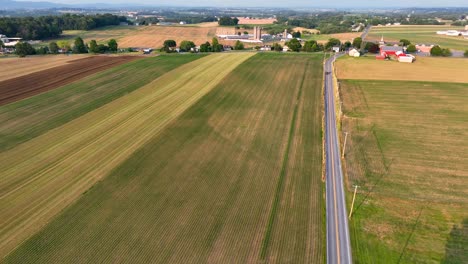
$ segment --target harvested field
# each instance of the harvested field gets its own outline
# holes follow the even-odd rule
[[[187,54],[183,56],[168,56],[164,55],[146,58],[123,64],[90,76],[65,86],[13,103],[0,107],[0,153],[17,145],[34,138],[50,130],[58,127],[100,107],[145,85],[164,74],[184,64],[195,60],[204,56]]]
[[[69,205],[147,142],[159,133],[193,104],[206,94],[228,74],[241,63],[253,55],[253,53],[221,54],[208,56],[194,62],[186,64],[139,89],[110,103],[14,148],[0,154],[0,198],[2,202],[0,206],[0,256],[4,256],[26,239],[38,231],[61,211]]]
[[[272,24],[277,21],[275,18],[254,18],[236,17],[239,19],[239,23],[237,23],[241,25],[245,24],[256,25],[261,25]]]
[[[404,25],[406,26],[390,26],[372,27],[369,33],[367,40],[379,41],[383,35],[385,41],[390,41],[397,42],[401,39],[407,39],[416,44],[430,44],[439,45],[444,48],[448,48],[463,51],[468,49],[468,39],[464,39],[462,36],[457,37],[441,35],[436,34],[437,31],[448,30],[463,30],[463,27],[443,26],[433,26],[435,25],[428,26],[420,25],[410,26]]]
[[[4,105],[13,102],[68,84],[92,74],[139,58],[135,56],[94,56],[72,61],[73,62],[41,71],[34,72],[30,74],[5,80],[0,82],[0,105]]]
[[[321,109],[322,63],[321,56],[278,54],[258,54],[248,60],[229,74],[210,92],[176,119],[163,131],[87,192],[36,235],[19,247],[6,259],[7,263],[29,262],[67,262],[79,259],[84,262],[181,263],[323,263],[324,245],[321,169]],[[215,72],[220,69],[233,70],[231,64],[224,58],[216,63],[212,60],[207,68],[197,62],[211,77],[222,78]],[[162,106],[157,104],[148,112],[157,111]],[[234,54],[229,56],[249,56],[249,54]],[[192,85],[200,82],[190,80]]]
[[[317,34],[306,35],[302,36],[303,39],[308,40],[315,40],[320,43],[324,44],[325,43],[331,38],[336,38],[340,40],[340,41],[344,43],[344,42],[348,41],[352,42],[353,38],[360,37],[361,33],[359,32],[348,32],[350,33],[346,33],[326,34],[321,34],[315,35]],[[314,32],[313,30],[309,30],[309,31]]]
[[[358,263],[371,263],[384,259],[386,263],[468,263],[468,257],[466,253],[468,218],[468,132],[468,84],[405,81],[359,80],[340,80],[344,116],[342,124],[343,131],[350,132],[346,150],[346,172],[350,181],[349,186],[356,184],[360,186],[356,201],[356,208],[351,224],[354,261]]]
[[[168,39],[172,39],[179,43],[184,40],[190,40],[195,42],[195,44],[199,45],[211,40],[218,34],[235,34],[236,32],[234,27],[202,26],[187,25],[185,26],[144,26],[140,27],[130,26],[122,26],[106,27],[105,29],[101,29],[86,31],[64,31],[64,39],[68,39],[71,40],[78,36],[82,37],[86,43],[94,39],[101,43],[106,42],[113,38],[117,40],[120,47],[147,47],[158,48],[162,47],[164,41]]]
[[[337,67],[337,74],[339,79],[395,80],[422,81],[449,82],[468,83],[468,75],[465,73],[468,68],[468,60],[463,58],[447,58],[425,57],[417,57],[417,59],[413,64],[404,63],[400,63],[396,61],[383,61],[377,60],[371,55],[366,57],[355,58],[347,56],[338,59],[336,63]]]
[[[61,55],[54,56],[32,56],[24,58],[4,58],[0,59],[0,68],[2,69],[0,72],[0,82],[8,79],[23,76],[35,72],[55,67],[64,65],[75,60],[83,58],[88,55],[75,55],[71,56]]]

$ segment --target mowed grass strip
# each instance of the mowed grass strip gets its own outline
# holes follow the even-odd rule
[[[77,259],[83,262],[128,263],[281,263],[285,261],[321,263],[322,258],[321,178],[321,141],[320,137],[322,60],[319,56],[276,54],[258,54],[245,62],[228,75],[221,83],[130,158],[36,235],[21,246],[6,259],[7,264],[32,261],[51,263],[58,262],[72,262]],[[260,253],[285,156],[286,146],[290,137],[293,112],[299,103],[295,130],[293,135],[284,190],[272,234],[271,246],[265,260],[260,260]],[[301,99],[297,99],[298,89],[303,85]]]
[[[0,154],[0,180],[0,216],[0,255],[4,255],[26,238],[38,230],[59,212],[106,175],[135,151],[209,91],[231,71],[253,54],[245,53],[243,54],[221,54],[209,56],[194,62],[186,64],[134,92],[38,137],[13,149]]]
[[[346,151],[346,170],[351,183],[360,185],[351,224],[354,260],[359,263],[468,263],[467,251],[468,193],[467,185],[468,177],[468,114],[468,84],[451,83],[355,80],[341,80],[341,88],[345,118],[343,118],[343,130],[349,132]]]
[[[165,73],[179,66],[202,57],[197,55],[187,55],[183,56],[161,56],[143,59],[115,67],[60,88],[17,102],[0,107],[0,152],[4,151],[53,129],[108,103],[151,82]]]

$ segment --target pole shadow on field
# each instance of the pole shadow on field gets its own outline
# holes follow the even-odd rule
[[[420,218],[422,214],[424,208],[423,206],[420,210],[415,222],[413,225],[412,229],[407,239],[400,255],[397,263],[401,263],[402,260],[405,252],[409,243],[409,242],[411,239],[416,230],[416,229],[420,222]]]
[[[468,218],[465,218],[461,224],[462,225],[454,225],[449,235],[445,248],[445,256],[441,263],[443,264],[468,263]]]

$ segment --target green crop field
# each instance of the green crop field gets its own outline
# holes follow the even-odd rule
[[[468,243],[468,190],[465,185],[468,180],[468,119],[468,85],[460,83],[442,83],[432,82],[364,80],[341,80],[341,97],[343,101],[343,131],[349,132],[346,156],[346,169],[350,188],[354,183],[360,186],[356,201],[354,215],[351,221],[353,251],[355,263],[468,263],[467,247]]]
[[[99,108],[4,152],[0,153],[0,191],[2,202],[0,206],[0,255],[3,255],[23,240],[38,230],[64,208],[72,202],[153,137],[194,103],[206,94],[221,80],[241,63],[254,54],[245,52],[244,54],[222,54],[209,56],[184,65],[129,94],[119,98]],[[14,120],[8,120],[8,124],[15,125]]]
[[[95,160],[116,162],[114,150],[124,151],[121,146],[139,141],[140,137],[151,137],[142,147],[109,173],[101,172],[101,180],[36,234],[16,249],[4,260],[9,263],[41,262],[79,262],[130,263],[305,263],[322,263],[324,259],[323,200],[321,177],[322,150],[321,125],[322,57],[313,55],[279,54],[241,54],[224,55],[211,55],[180,67],[158,80],[177,80],[153,91],[154,85],[138,89],[136,95],[140,100],[119,99],[98,110],[90,112],[99,130],[107,130],[107,118],[99,119],[100,112],[112,112],[119,117],[127,109],[133,111],[138,119],[123,120],[111,133],[119,138],[109,140],[106,136],[98,140],[113,142],[108,147],[92,142],[80,157],[88,169],[94,170]],[[159,133],[153,133],[159,123],[167,119],[168,126]],[[213,88],[205,87],[206,83],[217,85]],[[186,101],[194,101],[202,98],[191,106]],[[173,86],[172,93],[164,87]],[[71,121],[78,126],[84,123]],[[191,75],[196,70],[200,76]],[[80,133],[79,140],[86,136]]]
[[[460,36],[456,37],[435,34],[437,31],[448,30],[463,30],[463,27],[443,26],[429,26],[419,25],[417,26],[404,26],[382,27],[372,27],[370,33],[369,31],[368,39],[373,40],[380,40],[382,36],[388,41],[398,41],[401,39],[407,39],[416,44],[431,44],[438,45],[444,48],[448,48],[461,51],[468,50],[468,40]]]

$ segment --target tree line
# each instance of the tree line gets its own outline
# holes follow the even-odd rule
[[[118,25],[122,22],[127,21],[125,17],[108,14],[84,15],[70,14],[66,14],[61,16],[22,17],[4,17],[0,18],[0,32],[9,37],[17,37],[29,40],[39,40],[47,38],[54,38],[60,36],[63,30],[87,30],[112,25]]]
[[[67,53],[71,51],[74,54],[93,53],[97,53],[118,52],[118,44],[116,40],[112,39],[108,41],[107,45],[103,44],[98,44],[95,40],[91,40],[89,44],[86,44],[81,37],[77,37],[74,41],[73,46],[70,45],[68,41],[51,42],[48,46],[44,46],[35,48],[27,42],[20,42],[15,45],[15,53],[20,57],[24,57],[28,55],[41,55],[50,54]]]

